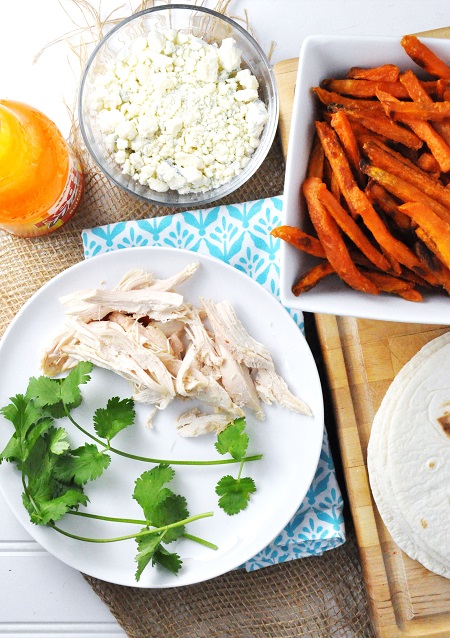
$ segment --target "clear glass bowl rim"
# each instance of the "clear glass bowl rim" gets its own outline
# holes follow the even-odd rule
[[[239,31],[250,42],[266,65],[271,82],[275,100],[271,131],[265,141],[266,151],[260,155],[258,162],[254,164],[250,161],[251,170],[244,181],[236,180],[242,173],[229,182],[216,189],[204,193],[204,198],[200,192],[195,205],[202,205],[223,198],[241,187],[256,171],[265,159],[274,139],[277,129],[279,110],[279,97],[274,72],[266,55],[261,47],[251,34],[234,20],[219,12],[202,6],[183,4],[168,4],[142,10],[123,19],[108,32],[95,47],[89,57],[82,75],[77,100],[79,125],[85,145],[91,157],[103,173],[116,185],[134,197],[156,205],[165,205],[173,207],[187,206],[191,203],[187,201],[173,202],[166,202],[139,194],[131,190],[124,184],[119,182],[98,159],[88,140],[82,114],[83,93],[90,68],[94,62],[99,51],[115,33],[125,27],[128,23],[146,15],[157,12],[178,9],[208,14],[226,22]],[[270,119],[265,126],[271,124]]]

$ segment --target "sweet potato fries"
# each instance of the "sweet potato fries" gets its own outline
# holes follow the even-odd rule
[[[272,230],[272,235],[317,258],[317,263],[292,286],[293,294],[300,295],[311,289],[326,277],[338,275],[350,288],[375,295],[384,292],[400,296],[408,301],[422,301],[421,289],[431,289],[450,295],[450,67],[415,36],[402,37],[401,44],[413,62],[421,68],[419,77],[413,70],[403,71],[391,63],[372,68],[352,67],[345,78],[329,78],[313,89],[322,110],[315,123],[316,133],[302,192],[316,236],[293,227],[281,226]]]

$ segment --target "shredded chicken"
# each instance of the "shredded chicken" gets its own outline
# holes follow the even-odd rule
[[[127,272],[116,287],[116,290],[122,290],[126,291],[150,287],[154,284],[155,280],[153,274],[140,270],[136,269]]]
[[[225,429],[230,422],[228,416],[225,414],[216,413],[212,414],[202,414],[199,409],[194,409],[179,416],[177,420],[177,426],[179,434],[184,437],[194,437],[211,432],[219,433]]]
[[[178,433],[185,438],[211,432],[220,432],[234,419],[245,415],[244,409],[252,410],[259,420],[265,419],[261,403],[276,403],[289,410],[308,415],[312,414],[308,405],[290,391],[285,381],[277,373],[271,356],[266,347],[248,334],[228,301],[216,302],[201,298],[201,309],[188,303],[176,289],[197,271],[200,263],[194,262],[167,279],[156,279],[153,274],[138,270],[128,271],[114,290],[98,289],[78,291],[60,298],[67,316],[64,331],[55,338],[43,355],[41,364],[45,375],[55,376],[74,367],[78,361],[85,360],[115,372],[131,382],[134,400],[152,405],[161,411],[178,396],[196,400],[213,411],[209,415],[196,408],[181,415],[177,422]]]
[[[220,372],[222,384],[232,399],[238,406],[250,408],[256,415],[259,420],[264,420],[264,413],[261,406],[255,385],[251,377],[249,369],[242,363],[233,358],[231,354],[220,342],[217,347],[222,357],[222,361],[220,365]]]
[[[93,320],[100,320],[111,312],[116,311],[127,313],[139,318],[146,317],[163,321],[184,317],[187,309],[184,303],[183,296],[177,293],[156,291],[151,288],[143,288],[136,290],[88,290],[76,292],[61,298],[66,314],[76,316],[86,322]]]
[[[238,362],[242,362],[249,368],[265,368],[273,366],[272,358],[265,346],[251,337],[237,317],[230,303],[225,301],[217,303],[201,298],[200,300],[212,325],[215,335],[216,340],[227,348],[233,356]]]
[[[92,321],[87,324],[73,320],[69,321],[73,330],[73,340],[64,346],[64,351],[78,361],[90,361],[96,365],[113,371],[136,384],[137,389],[145,388],[146,402],[153,404],[160,409],[165,408],[175,396],[174,380],[163,362],[153,351],[142,344],[130,339],[126,331],[117,323],[109,321]]]
[[[206,375],[199,369],[197,361],[197,350],[193,343],[188,349],[182,363],[176,379],[176,391],[181,396],[198,399],[207,405],[221,412],[225,412],[229,417],[229,423],[233,418],[245,416],[243,410],[233,402],[230,396],[221,384],[212,377],[214,376]]]
[[[277,404],[289,410],[310,416],[312,415],[312,411],[308,405],[300,399],[291,393],[284,379],[277,374],[274,369],[258,369],[254,371],[253,377],[258,394],[262,401],[269,405],[273,403]]]

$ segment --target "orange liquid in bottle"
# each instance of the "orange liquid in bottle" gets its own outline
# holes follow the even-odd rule
[[[72,217],[80,203],[83,191],[83,177],[79,162],[68,146],[61,133],[52,121],[38,110],[25,104],[8,100],[0,100],[0,228],[19,236],[30,237],[47,234],[56,230]]]

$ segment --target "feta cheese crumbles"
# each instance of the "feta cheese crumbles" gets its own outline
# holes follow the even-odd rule
[[[168,29],[155,30],[134,40],[131,46],[123,49],[101,77],[97,77],[91,103],[107,148],[126,175],[158,192],[164,192],[172,188],[182,194],[208,191],[226,183],[241,172],[258,146],[268,115],[265,105],[258,97],[258,82],[248,69],[241,69],[241,54],[233,38],[224,39],[220,46],[210,45],[203,40],[192,35]]]

